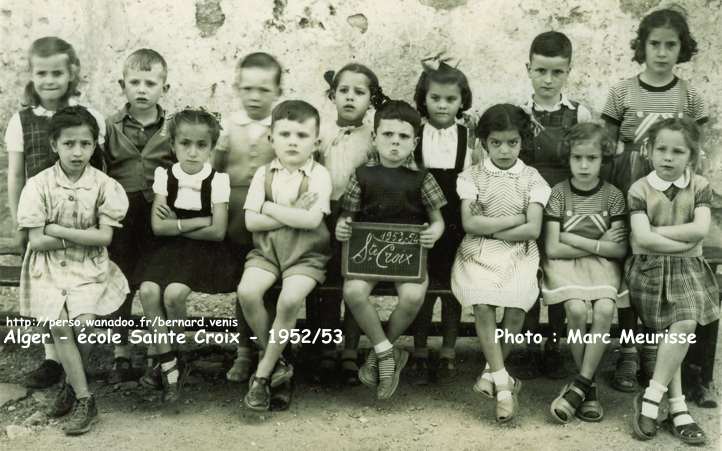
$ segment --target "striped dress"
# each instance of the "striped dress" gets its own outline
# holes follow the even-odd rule
[[[539,254],[536,241],[509,242],[488,237],[467,233],[458,249],[452,270],[451,281],[452,291],[461,304],[466,306],[480,304],[519,308],[528,311],[537,299],[539,292],[537,277]],[[471,214],[498,217],[525,214],[530,203],[535,202],[545,206],[551,190],[537,170],[525,165],[520,159],[508,170],[498,169],[488,158],[464,171],[457,180],[457,192],[462,200],[471,200]]]

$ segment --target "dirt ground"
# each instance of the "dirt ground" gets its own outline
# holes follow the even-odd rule
[[[604,379],[599,390],[605,411],[604,421],[595,424],[576,421],[562,427],[551,420],[547,409],[564,382],[542,378],[524,382],[520,397],[520,414],[511,424],[497,425],[494,421],[494,401],[482,399],[470,389],[481,368],[478,346],[474,339],[464,338],[458,344],[461,375],[458,384],[450,387],[414,386],[405,378],[391,401],[377,402],[373,392],[362,386],[350,388],[327,388],[310,382],[307,372],[299,376],[292,405],[288,411],[258,415],[243,409],[240,402],[247,386],[227,383],[224,378],[224,368],[230,365],[232,356],[228,349],[206,355],[196,362],[186,387],[186,404],[181,414],[175,415],[162,411],[157,392],[130,383],[118,387],[102,383],[102,376],[113,363],[110,346],[99,346],[93,351],[91,371],[99,378],[90,386],[96,395],[101,420],[89,434],[75,438],[65,437],[60,429],[63,422],[42,420],[36,425],[27,425],[27,419],[52,401],[58,388],[31,391],[28,398],[0,407],[0,449],[25,450],[92,449],[118,449],[122,450],[215,448],[252,449],[353,449],[386,450],[409,449],[510,449],[524,448],[545,450],[588,449],[612,450],[629,449],[680,449],[684,446],[664,428],[651,442],[639,442],[631,436],[632,395],[615,392]],[[0,382],[17,383],[21,374],[35,367],[42,359],[42,347],[34,346],[26,350],[12,344],[0,345]],[[691,413],[710,437],[709,449],[720,449],[720,415],[718,409],[701,409],[690,402]],[[7,425],[27,426],[26,434],[10,439],[5,432]],[[14,290],[0,290],[0,311],[13,302]],[[611,349],[604,360],[602,374],[608,374],[617,356]],[[134,345],[134,360],[141,363],[143,349]],[[431,339],[431,347],[438,349],[439,339]],[[406,336],[401,343],[410,348],[411,342]],[[9,329],[0,327],[0,337],[4,337]],[[718,357],[722,353],[718,342]]]

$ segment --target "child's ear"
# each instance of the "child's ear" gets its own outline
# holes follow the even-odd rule
[[[420,139],[419,136],[416,136],[414,139],[414,148],[415,150],[418,145]]]
[[[162,93],[166,95],[170,88],[170,84],[166,83],[167,84],[164,84],[162,88]]]
[[[56,140],[52,138],[49,139],[50,146],[53,152],[57,154],[57,147]]]

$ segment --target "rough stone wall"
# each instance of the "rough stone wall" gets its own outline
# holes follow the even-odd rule
[[[28,77],[26,49],[33,40],[44,35],[59,35],[74,45],[82,62],[82,93],[89,103],[108,115],[124,103],[118,84],[125,55],[140,47],[152,47],[164,55],[168,61],[171,90],[162,103],[170,110],[187,105],[204,105],[216,111],[231,111],[239,104],[232,87],[235,62],[247,52],[262,50],[276,55],[285,67],[283,85],[285,96],[305,98],[317,106],[324,117],[333,118],[333,105],[323,96],[326,87],[321,73],[354,60],[365,63],[377,72],[385,91],[392,97],[411,100],[422,57],[445,49],[462,61],[460,67],[470,79],[474,95],[473,110],[480,111],[500,101],[520,102],[532,92],[524,67],[532,37],[550,28],[568,33],[574,44],[573,70],[565,92],[599,112],[603,106],[608,88],[619,79],[635,75],[641,68],[631,61],[630,42],[642,16],[661,2],[657,0],[392,0],[291,0],[0,0],[0,130],[2,134],[10,116],[18,107],[20,95]],[[708,176],[713,180],[717,193],[722,195],[722,172],[719,168],[722,106],[721,82],[722,4],[721,0],[685,0],[678,2],[688,10],[690,26],[699,43],[699,53],[691,63],[680,66],[678,74],[690,80],[707,100],[711,118],[707,150],[712,156]],[[0,235],[8,235],[5,180],[6,154],[0,154]],[[722,245],[722,237],[717,227],[710,239]]]

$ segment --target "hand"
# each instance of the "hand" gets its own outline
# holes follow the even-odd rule
[[[626,228],[622,227],[620,228],[616,228],[607,230],[600,239],[600,241],[609,241],[617,243],[623,243],[627,238],[627,232]]]
[[[318,198],[318,194],[313,192],[304,192],[298,199],[292,203],[292,207],[301,209],[305,210],[309,210],[316,202]]]
[[[154,214],[160,219],[178,219],[175,213],[168,205],[164,204],[158,204],[155,209]]]
[[[426,222],[424,225],[425,229],[420,232],[420,239],[422,246],[428,249],[433,247],[436,241],[442,236],[443,230],[439,227],[434,226],[430,226]]]
[[[340,219],[337,223],[335,232],[336,238],[339,242],[344,242],[350,239],[352,233],[352,229],[350,224],[351,220],[348,216]]]

